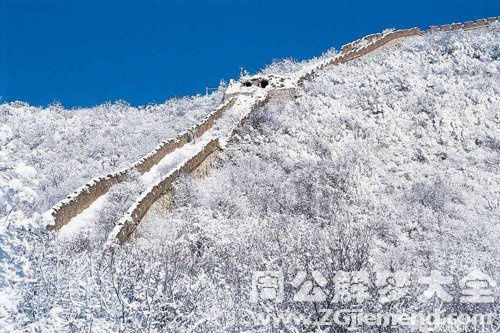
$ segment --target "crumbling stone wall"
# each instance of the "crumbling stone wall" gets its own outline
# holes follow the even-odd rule
[[[123,181],[130,168],[106,176],[96,178],[81,187],[72,194],[52,208],[50,212],[54,220],[54,224],[48,229],[57,229],[69,222],[72,218],[90,206],[97,198],[106,193],[113,184]],[[316,66],[299,77],[296,84],[300,85],[325,67],[336,64],[341,64],[365,55],[385,45],[392,40],[404,37],[422,34],[420,28],[398,30],[385,34],[380,33],[369,35],[343,46],[340,53],[335,57],[321,62]],[[133,164],[131,168],[134,168],[142,174],[148,171],[168,154],[201,136],[212,127],[214,123],[225,111],[233,106],[238,96],[229,96],[228,100],[214,112],[199,123],[177,137],[163,142],[150,153]],[[164,183],[146,193],[131,214],[132,225],[123,225],[119,235],[115,235],[121,243],[130,235],[129,227],[133,230],[145,213],[162,192],[161,188],[171,188],[172,182],[179,176],[175,171],[163,179]],[[500,17],[492,17],[490,18],[438,26],[432,26],[426,31],[448,31],[465,30],[486,27],[495,22],[499,21]],[[270,101],[292,98],[296,94],[296,89],[277,91],[270,90],[266,95],[265,99],[259,100],[252,108],[261,106]],[[191,171],[190,167],[199,165],[208,154],[205,150],[193,157],[183,171]],[[205,148],[214,151],[218,149],[219,143],[212,140]],[[232,128],[230,138],[246,118],[245,116]]]
[[[210,155],[221,147],[217,138],[207,143],[201,150],[178,167],[170,172],[158,182],[143,193],[119,222],[110,234],[108,239],[107,246],[112,246],[115,244],[121,244],[125,242],[135,229],[151,206],[164,194],[171,190],[173,184],[179,177],[183,173],[189,173],[193,171]]]
[[[340,53],[336,57],[320,63],[314,68],[307,72],[299,78],[298,83],[300,86],[306,80],[321,70],[328,66],[336,64],[341,64],[365,55],[381,47],[391,41],[400,38],[414,35],[418,35],[424,33],[418,28],[414,28],[410,29],[396,30],[387,34],[381,34],[383,33],[369,35],[343,46]],[[475,21],[470,21],[463,23],[456,23],[438,26],[433,26],[429,27],[428,32],[441,31],[448,31],[467,30],[486,27],[496,22],[500,21],[500,17],[492,17],[485,19],[479,19]]]
[[[442,31],[448,31],[467,30],[486,27],[493,23],[500,21],[500,17],[491,17],[484,19],[478,19],[474,21],[469,21],[462,23],[456,23],[437,26],[430,26],[428,29],[429,32]]]
[[[82,186],[70,195],[51,208],[49,214],[53,221],[46,227],[50,230],[59,229],[80,213],[87,208],[97,199],[101,196],[107,193],[111,186],[124,180],[129,172],[134,169],[142,174],[150,170],[153,166],[157,164],[168,154],[190,142],[195,139],[200,137],[213,126],[214,122],[218,119],[229,109],[234,105],[236,98],[231,98],[200,122],[178,136],[176,138],[167,140],[161,143],[152,151],[128,168],[105,176],[97,177]]]
[[[299,85],[303,84],[305,80],[307,80],[326,67],[333,65],[345,63],[356,58],[363,56],[385,45],[391,41],[400,38],[414,35],[418,35],[422,33],[419,28],[398,30],[385,34],[380,33],[367,36],[346,45],[341,48],[341,52],[335,57],[319,63],[316,67],[313,68],[299,77],[298,82]]]
[[[268,92],[269,100],[269,102],[273,103],[277,103],[293,99],[297,94],[297,88],[288,88],[286,89],[272,90]]]
[[[195,139],[200,137],[212,127],[216,120],[217,120],[229,109],[234,105],[236,98],[231,98],[200,122],[181,134],[176,138],[167,140],[159,144],[154,150],[134,164],[135,169],[142,174],[148,171],[157,164],[168,154],[190,142]]]
[[[78,189],[73,193],[54,206],[50,211],[51,216],[53,219],[53,224],[48,225],[48,230],[58,229],[69,222],[74,217],[90,206],[96,199],[108,192],[108,191],[113,184],[120,182],[125,178],[128,171],[127,169],[101,177],[96,177],[89,182]]]

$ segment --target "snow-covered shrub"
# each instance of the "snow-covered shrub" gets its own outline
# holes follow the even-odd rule
[[[341,66],[330,67],[305,85],[295,102],[267,106],[256,111],[239,132],[234,144],[227,147],[205,179],[186,178],[175,188],[172,211],[152,213],[142,222],[133,242],[110,253],[84,246],[77,255],[64,249],[59,239],[26,232],[23,236],[33,245],[14,259],[27,258],[26,278],[12,282],[21,299],[16,311],[8,312],[11,327],[44,331],[112,331],[225,332],[314,331],[314,324],[296,319],[319,320],[324,308],[344,308],[376,313],[431,311],[442,308],[452,312],[499,311],[498,287],[495,291],[495,302],[479,306],[432,300],[418,301],[424,287],[416,281],[436,269],[455,280],[444,289],[456,300],[460,295],[458,281],[476,267],[496,280],[500,281],[500,248],[498,241],[500,214],[500,152],[497,148],[500,137],[500,62],[494,57],[500,38],[498,25],[490,29],[450,33],[434,33],[402,40],[400,48],[374,53]],[[282,270],[285,280],[285,302],[255,304],[250,301],[252,271]],[[366,271],[371,298],[359,304],[355,300],[342,304],[334,301],[335,291],[333,280],[339,270]],[[409,272],[411,287],[402,299],[385,304],[378,302],[375,281],[379,270]],[[320,271],[326,280],[327,299],[316,302],[293,302],[297,289],[290,284],[299,270]],[[256,322],[254,317],[269,314],[295,319],[287,322]],[[126,189],[113,196],[118,202],[126,199]],[[379,327],[365,328],[363,332],[384,331]],[[442,332],[457,332],[453,327]]]
[[[299,61],[293,58],[277,59],[273,60],[272,63],[264,67],[259,73],[263,74],[288,75],[298,71],[307,65],[317,63],[317,62],[334,56],[337,54],[337,50],[335,48],[331,48],[323,53],[321,56],[310,59]]]

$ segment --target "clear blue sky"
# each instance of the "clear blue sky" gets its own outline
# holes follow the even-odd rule
[[[3,101],[23,100],[35,105],[45,105],[58,100],[66,107],[89,106],[120,99],[127,101],[134,105],[161,102],[171,97],[203,93],[206,85],[216,87],[220,79],[238,76],[240,66],[253,72],[277,58],[291,57],[302,59],[318,55],[332,46],[338,47],[356,38],[388,28],[426,27],[432,25],[500,15],[500,0],[438,0],[362,1],[306,0],[302,1],[244,0],[185,1],[181,0],[160,1],[146,0],[139,1],[117,0],[0,0],[0,95]]]

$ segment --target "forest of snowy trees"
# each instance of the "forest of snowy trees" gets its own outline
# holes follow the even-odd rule
[[[42,109],[19,103],[0,105],[0,199],[8,204],[0,207],[0,295],[0,325],[5,331],[190,332],[309,332],[321,328],[335,332],[347,331],[346,327],[319,325],[328,308],[370,313],[461,313],[499,313],[500,249],[500,25],[486,29],[449,33],[438,32],[401,40],[399,47],[382,50],[348,63],[328,68],[303,85],[296,100],[264,106],[250,116],[231,145],[221,152],[205,178],[185,175],[175,188],[171,209],[152,209],[131,242],[110,252],[103,249],[102,243],[87,243],[84,235],[66,240],[38,228],[42,213],[94,175],[116,170],[141,156],[165,138],[172,137],[215,109],[222,99],[222,91],[206,96],[179,99],[137,109],[124,103],[108,104],[88,109],[66,110],[56,105]],[[283,278],[283,299],[255,302],[252,297],[255,272],[279,272]],[[466,278],[491,281],[493,300],[481,303],[461,301]],[[445,277],[441,297],[426,297],[424,278],[437,272]],[[313,280],[322,290],[312,302],[299,299],[302,281]],[[393,286],[403,293],[382,301],[384,273],[404,282]],[[301,67],[301,63],[288,60],[271,64],[264,72],[288,73]],[[341,282],[356,280],[357,289],[342,294]],[[127,188],[114,192],[117,205],[128,200]],[[388,332],[390,328],[362,327],[363,332]],[[457,326],[442,326],[442,332],[457,332]],[[397,326],[391,331],[409,332],[409,327]]]

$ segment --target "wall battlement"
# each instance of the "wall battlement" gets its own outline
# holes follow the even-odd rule
[[[213,112],[204,119],[176,137],[165,141],[161,143],[149,153],[133,164],[128,168],[103,176],[96,177],[76,190],[49,210],[50,218],[52,219],[51,223],[47,226],[48,230],[58,230],[72,219],[90,206],[97,199],[108,192],[113,185],[122,182],[132,170],[136,170],[142,174],[148,171],[157,164],[168,154],[201,136],[213,126],[214,122],[218,119],[229,109],[234,105],[236,99],[233,98],[226,101]]]
[[[192,157],[188,160],[181,164],[175,169],[169,173],[154,185],[144,191],[109,235],[107,242],[106,247],[110,248],[118,244],[123,244],[130,236],[137,227],[151,206],[163,195],[172,190],[174,184],[183,173],[191,173],[210,156],[221,149],[219,139],[215,138],[208,143]],[[261,98],[256,99],[252,105],[250,111],[237,122],[233,126],[229,132],[229,141],[233,138],[236,131],[255,109],[265,105],[270,101],[270,97],[266,94]]]
[[[427,31],[431,32],[442,31],[448,31],[467,30],[486,27],[493,23],[500,21],[500,17],[491,17],[486,19],[478,19],[474,21],[469,21],[462,23],[456,23],[448,24],[437,26],[430,26]]]
[[[219,140],[216,138],[209,142],[193,156],[182,163],[176,168],[163,177],[156,183],[145,191],[141,195],[117,224],[108,236],[107,247],[112,247],[117,244],[122,244],[126,241],[136,228],[153,203],[157,201],[161,196],[171,190],[173,184],[179,177],[183,173],[189,173],[196,169],[206,158],[220,147]]]
[[[98,198],[107,193],[113,185],[123,181],[131,170],[136,170],[142,174],[147,172],[161,161],[164,157],[205,134],[224,113],[233,107],[239,96],[264,96],[252,100],[251,111],[234,124],[230,131],[229,140],[233,137],[235,132],[247,118],[254,109],[270,102],[277,102],[291,99],[296,96],[299,86],[322,70],[329,66],[342,64],[368,54],[397,39],[412,36],[420,35],[424,33],[445,32],[483,28],[499,22],[500,17],[492,17],[486,19],[436,26],[431,26],[425,31],[415,28],[390,31],[368,35],[362,38],[342,46],[341,52],[331,58],[320,61],[308,67],[289,77],[285,77],[277,75],[258,75],[251,77],[243,77],[237,81],[232,80],[225,94],[225,102],[203,120],[176,137],[162,142],[155,149],[128,168],[100,177],[94,178],[49,210],[53,223],[48,226],[49,230],[58,229],[69,222],[73,218],[87,208]],[[207,157],[220,149],[219,138],[214,138],[190,158],[179,165],[141,195],[114,229],[108,237],[107,246],[112,246],[125,242],[135,229],[153,203],[162,195],[172,189],[173,184],[179,177],[181,173],[194,171]]]

